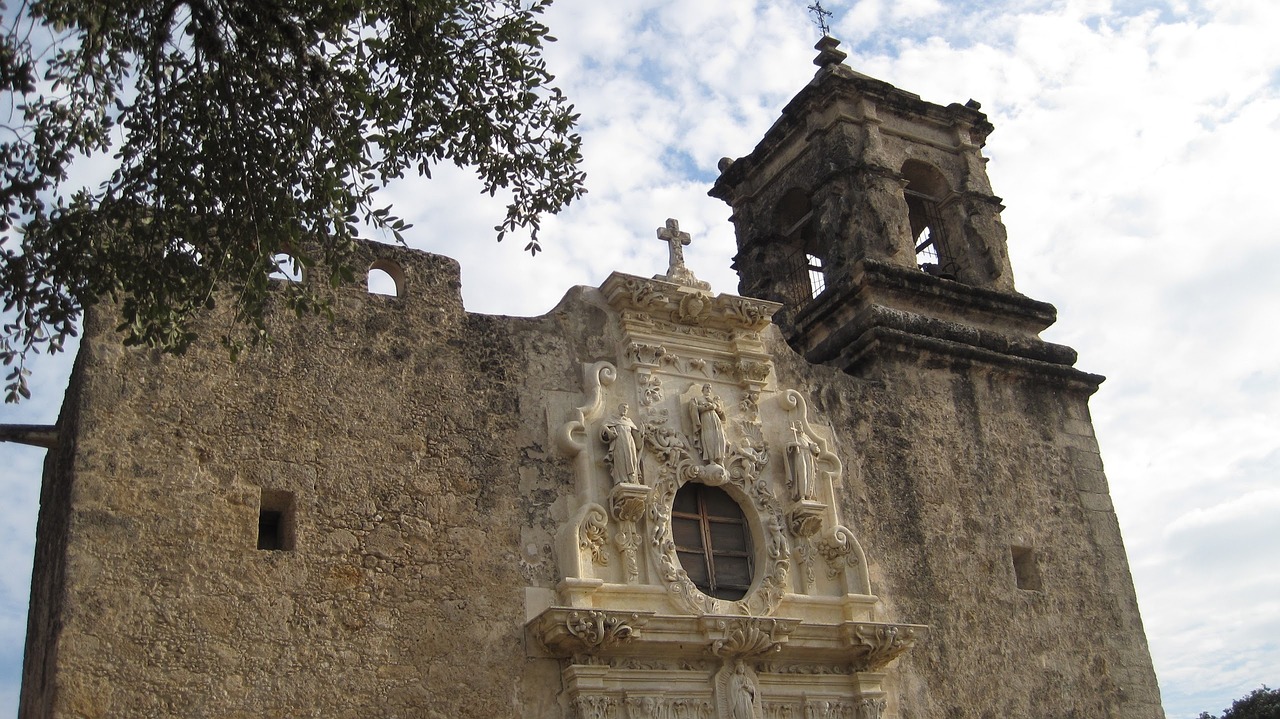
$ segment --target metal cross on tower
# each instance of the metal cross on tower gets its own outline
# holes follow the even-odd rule
[[[807,6],[807,9],[814,15],[814,19],[821,32],[824,37],[829,36],[830,32],[830,27],[827,21],[828,18],[832,17],[833,13],[824,9],[821,5],[820,0],[816,0],[812,5]]]

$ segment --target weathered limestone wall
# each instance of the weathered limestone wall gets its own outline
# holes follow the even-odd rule
[[[850,467],[844,511],[868,553],[874,592],[881,597],[887,614],[930,625],[929,639],[899,661],[898,709],[900,717],[1163,717],[1158,690],[1087,408],[1090,386],[923,352],[885,351],[862,381],[801,366],[796,371],[813,379],[815,404],[841,428]],[[1010,550],[1013,546],[1033,549],[1041,590],[1018,589]]]
[[[342,289],[333,326],[318,318],[272,317],[275,345],[231,363],[214,343],[176,359],[121,348],[106,321],[90,319],[65,413],[75,437],[49,462],[41,521],[22,717],[562,717],[560,665],[525,646],[526,588],[555,589],[554,538],[574,484],[568,463],[549,446],[550,433],[582,399],[582,364],[608,359],[618,340],[617,322],[595,290],[577,290],[544,318],[520,319],[467,315],[460,306],[457,265],[448,259],[384,247],[369,247],[405,268],[407,297],[388,298]],[[929,638],[889,669],[887,717],[1159,717],[1158,694],[1086,410],[1086,388],[923,352],[879,354],[860,378],[805,362],[769,329],[778,383],[799,388],[833,425],[837,451],[846,469],[840,509],[868,555],[878,620],[929,624]],[[292,552],[255,549],[262,489],[293,492],[296,503],[296,547]],[[1034,549],[1043,590],[1019,590],[1015,584],[1010,545]]]
[[[406,268],[410,297],[397,299],[344,290],[332,329],[323,318],[273,317],[274,346],[229,364],[225,351],[211,342],[178,359],[123,349],[105,321],[90,319],[67,410],[80,416],[71,471],[50,475],[42,511],[42,545],[33,596],[32,637],[36,644],[57,639],[56,678],[47,691],[27,685],[22,717],[520,716],[524,667],[521,526],[542,520],[562,481],[545,457],[544,407],[528,399],[547,383],[569,385],[573,363],[562,339],[554,317],[538,321],[465,315],[460,306],[457,264],[445,258],[393,252]],[[261,489],[292,491],[296,499],[296,551],[262,551],[255,548]],[[59,537],[64,513],[66,581],[57,601]],[[553,355],[552,371],[531,384],[525,374]]]

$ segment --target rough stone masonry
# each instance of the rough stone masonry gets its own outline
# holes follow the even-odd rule
[[[1086,402],[1103,378],[1074,369],[1075,352],[1038,339],[1056,310],[1017,293],[981,151],[991,127],[975,103],[940,106],[851,70],[831,39],[819,44],[818,72],[751,154],[723,161],[713,193],[733,208],[742,296],[713,293],[683,262],[684,232],[671,220],[658,233],[671,244],[671,266],[654,278],[616,272],[598,288],[574,288],[551,313],[530,319],[467,314],[453,260],[383,244],[359,247],[361,264],[395,277],[398,296],[371,295],[359,286],[333,290],[334,320],[270,313],[274,345],[233,362],[213,343],[176,358],[121,346],[105,315],[91,311],[57,428],[10,433],[51,445],[44,474],[20,717],[501,717],[609,719],[1158,718],[1164,715]]]

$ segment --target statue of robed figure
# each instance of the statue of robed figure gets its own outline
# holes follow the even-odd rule
[[[629,415],[629,406],[625,403],[619,405],[618,415],[608,421],[601,427],[600,439],[609,447],[606,462],[610,467],[611,476],[615,485],[622,483],[641,484],[638,449],[641,443],[641,432]]]
[[[689,403],[689,418],[697,435],[702,458],[709,463],[723,466],[728,450],[728,442],[725,434],[724,425],[726,416],[723,404],[720,398],[712,393],[711,384],[704,384],[702,388],[702,396],[692,398]]]

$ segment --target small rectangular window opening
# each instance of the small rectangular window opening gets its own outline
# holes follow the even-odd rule
[[[263,489],[261,496],[258,528],[257,549],[262,550],[275,550],[292,551],[295,545],[295,505],[293,492]]]
[[[1042,590],[1042,584],[1035,551],[1027,547],[1011,546],[1011,552],[1016,584],[1018,589],[1027,590]]]

